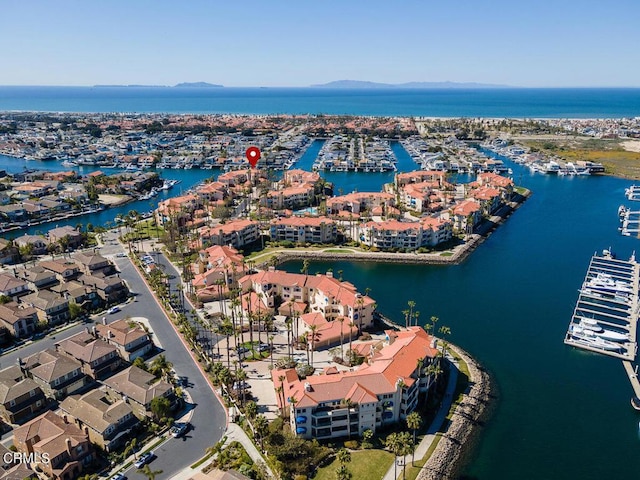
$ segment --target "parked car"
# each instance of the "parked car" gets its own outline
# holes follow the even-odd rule
[[[135,462],[134,464],[136,468],[140,469],[141,468],[145,465],[149,463],[156,457],[154,453],[151,451],[149,451],[140,456]]]
[[[124,474],[120,473],[118,473],[112,477],[111,476],[111,480],[127,480],[127,478]]]
[[[238,354],[245,353],[249,352],[249,349],[245,347],[241,346],[237,348],[237,350]]]
[[[258,351],[261,352],[265,351],[270,350],[270,344],[260,343],[258,347]]]
[[[115,307],[111,307],[108,311],[109,314],[114,314],[120,311],[120,308],[117,306],[113,306]]]
[[[239,390],[243,388],[245,389],[250,388],[250,386],[247,382],[243,381],[241,382],[234,382],[233,387],[234,390]]]
[[[173,438],[177,438],[181,436],[185,433],[186,433],[189,428],[189,424],[188,422],[186,423],[177,423],[172,427],[170,431]]]

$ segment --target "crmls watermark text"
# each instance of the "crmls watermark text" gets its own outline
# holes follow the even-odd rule
[[[24,464],[41,463],[45,464],[50,462],[50,458],[49,453],[35,453],[7,452],[3,455],[3,459],[5,463],[22,463]]]

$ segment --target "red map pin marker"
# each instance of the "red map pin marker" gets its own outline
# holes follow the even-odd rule
[[[246,151],[246,157],[250,164],[253,169],[256,165],[261,156],[260,148],[253,146],[249,147]]]

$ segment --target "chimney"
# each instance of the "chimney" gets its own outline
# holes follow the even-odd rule
[[[103,325],[107,325],[107,322],[106,317],[103,317],[102,319],[102,323]]]
[[[109,330],[107,332],[107,342],[111,337],[112,339],[113,334],[112,336],[112,332],[113,331]]]
[[[72,442],[70,438],[66,438],[65,440],[67,452],[70,455],[68,456],[72,456]]]
[[[326,277],[331,278],[333,278],[333,272],[331,271],[327,271],[326,273]]]
[[[26,439],[25,440],[25,447],[27,451],[28,454],[32,454],[33,452],[33,440],[32,438],[28,438]]]
[[[87,437],[88,439],[89,435],[89,429],[86,425],[84,426],[83,427],[83,431]]]
[[[68,418],[66,414],[65,413],[62,417],[65,424],[68,424],[69,423]]]
[[[272,272],[275,271],[275,267],[273,266],[269,266],[268,269],[268,271]]]
[[[92,325],[91,332],[94,338],[97,338],[97,329],[95,325],[93,327]]]

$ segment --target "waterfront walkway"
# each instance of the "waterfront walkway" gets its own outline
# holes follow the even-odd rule
[[[438,432],[444,423],[454,400],[453,396],[456,388],[458,372],[458,363],[449,355],[447,355],[448,360],[457,368],[451,368],[444,398],[437,413],[423,438],[416,447],[414,454],[414,458],[418,461],[424,458],[432,443],[437,437]],[[382,480],[397,480],[396,474],[402,476],[402,465],[411,466],[412,455],[408,455],[403,458],[395,458],[398,466],[396,470],[396,464],[392,465],[384,476]]]

